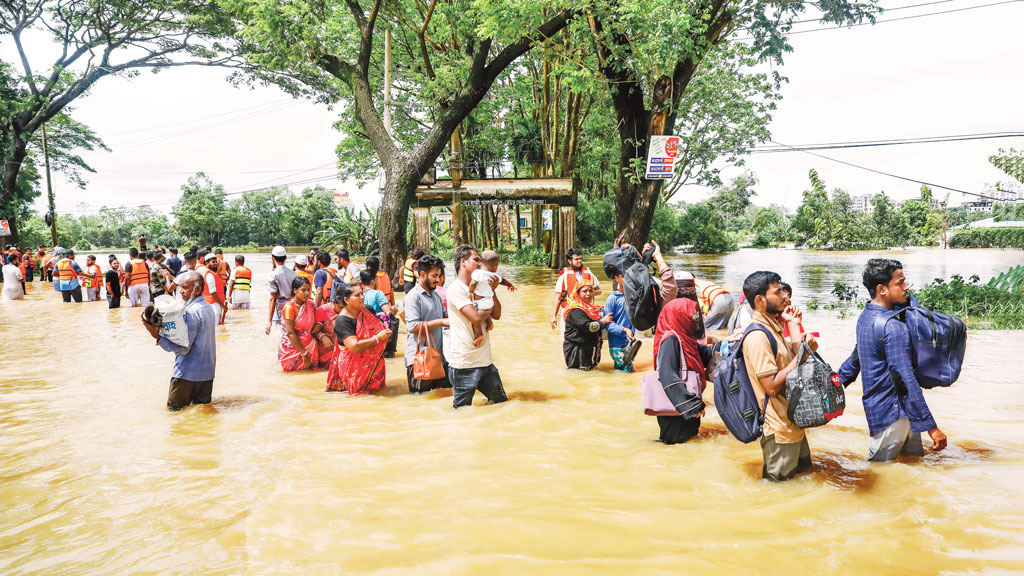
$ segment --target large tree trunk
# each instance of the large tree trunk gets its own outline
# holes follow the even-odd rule
[[[27,157],[27,143],[16,136],[11,151],[11,157],[4,167],[2,183],[2,194],[0,194],[0,219],[8,220],[10,227],[11,235],[7,237],[0,237],[3,244],[20,244],[17,222],[17,217],[19,206],[17,182],[23,163]]]
[[[387,183],[381,200],[379,236],[381,264],[383,270],[390,275],[401,268],[401,264],[405,256],[407,243],[406,233],[409,209],[420,177],[418,171],[414,166],[407,165],[387,175]]]

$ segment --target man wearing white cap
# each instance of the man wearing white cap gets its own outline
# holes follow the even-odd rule
[[[297,276],[294,270],[284,265],[287,258],[287,252],[283,246],[275,246],[271,253],[274,267],[268,282],[269,291],[271,296],[269,307],[268,322],[264,333],[269,335],[272,331],[279,332],[282,326],[281,309],[292,297],[292,282]]]

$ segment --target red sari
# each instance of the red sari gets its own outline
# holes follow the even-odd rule
[[[324,370],[328,369],[336,357],[340,352],[339,345],[334,329],[334,323],[337,316],[333,309],[333,304],[327,303],[317,308],[315,318],[317,322],[322,324],[323,330],[317,339],[317,351],[319,359],[319,369]],[[325,335],[335,346],[329,350],[320,342]]]
[[[370,348],[357,353],[351,351],[340,341],[337,347],[339,351],[331,365],[328,374],[327,391],[336,391],[347,390],[350,395],[374,393],[385,385],[385,366],[383,355],[388,340],[382,340]],[[364,307],[356,319],[356,337],[360,340],[366,340],[385,330],[385,327],[375,315]]]
[[[316,341],[311,332],[315,322],[315,309],[312,302],[307,300],[301,307],[290,300],[282,309],[282,319],[294,320],[295,329],[299,339],[310,359],[309,369],[316,369],[318,365],[318,353]],[[279,346],[278,361],[285,372],[303,369],[302,351],[295,349],[285,329],[281,337]]]

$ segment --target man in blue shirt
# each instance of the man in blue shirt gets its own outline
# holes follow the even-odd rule
[[[73,300],[77,303],[82,302],[82,291],[79,277],[83,272],[80,266],[75,261],[75,255],[74,251],[69,249],[63,252],[62,257],[56,264],[54,274],[54,284],[55,290],[61,292],[63,302],[67,303]]]
[[[885,323],[884,338],[876,338],[874,332],[875,319],[880,315],[905,305],[908,299],[905,276],[900,261],[888,259],[870,259],[864,271],[863,282],[872,298],[858,319],[856,331],[856,348],[840,369],[839,374],[844,385],[853,382],[860,370],[863,390],[863,405],[871,436],[868,460],[882,462],[894,460],[899,454],[924,455],[920,432],[927,432],[934,443],[933,450],[938,451],[946,447],[947,438],[937,426],[925,401],[911,362],[911,344],[908,329],[899,316]]]
[[[170,256],[164,263],[165,266],[170,269],[172,276],[177,276],[180,272],[184,262],[178,257],[178,249],[173,247],[169,249]]]
[[[170,383],[167,404],[168,410],[177,411],[190,404],[206,404],[211,402],[213,380],[215,375],[216,357],[215,328],[219,320],[213,309],[203,298],[203,280],[199,273],[193,272],[185,272],[177,279],[183,299],[187,302],[184,312],[184,317],[188,330],[188,345],[184,346],[174,343],[159,334],[160,327],[145,323],[146,328],[155,339],[160,347],[175,354],[175,362]]]

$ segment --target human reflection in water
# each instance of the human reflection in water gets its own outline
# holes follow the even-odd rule
[[[712,347],[700,344],[696,340],[704,335],[699,306],[695,300],[683,297],[668,302],[660,313],[654,338],[654,354],[655,368],[663,385],[684,380],[686,371],[696,372],[700,380],[702,391],[705,385],[705,366],[712,356]],[[681,416],[657,416],[660,429],[659,440],[667,444],[675,444],[685,442],[698,434],[700,426],[700,416],[689,418]],[[672,403],[678,405],[684,402],[690,394],[685,386],[675,386],[666,390]]]

